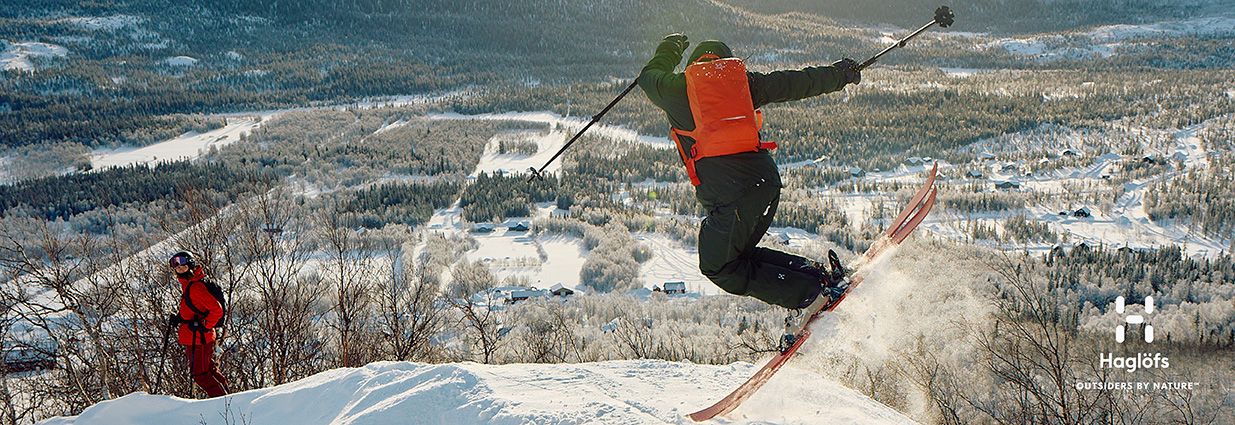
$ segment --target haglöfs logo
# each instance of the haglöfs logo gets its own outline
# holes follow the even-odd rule
[[[1149,324],[1144,316],[1138,314],[1125,316],[1125,323],[1117,326],[1115,332],[1115,338],[1118,343],[1122,343],[1125,341],[1126,325],[1137,324],[1144,324],[1144,341],[1151,344],[1154,338],[1153,327]],[[1148,296],[1144,298],[1145,315],[1152,314],[1154,309],[1154,301],[1152,296]],[[1125,298],[1122,296],[1118,296],[1115,301],[1115,306],[1116,312],[1122,315],[1125,311]]]

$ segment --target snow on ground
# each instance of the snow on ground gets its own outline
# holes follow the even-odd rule
[[[1052,60],[1069,58],[1076,59],[1095,57],[1109,57],[1114,55],[1116,49],[1137,40],[1182,37],[1228,37],[1235,34],[1235,17],[1208,17],[1187,20],[1171,21],[1139,25],[1116,25],[1100,26],[1086,32],[1076,32],[1061,34],[1038,35],[1029,37],[1003,38],[988,43],[984,46],[1002,48],[1011,53],[1036,57],[1043,60]],[[1085,40],[1084,44],[1078,44],[1068,37],[1078,37]]]
[[[222,147],[240,140],[240,133],[251,132],[260,124],[261,120],[255,117],[236,118],[232,117],[227,126],[204,133],[190,132],[173,139],[139,148],[102,149],[94,151],[91,164],[97,169],[135,164],[148,164],[163,160],[190,159],[195,158],[212,147]]]
[[[170,57],[164,60],[167,65],[175,67],[190,67],[196,65],[199,61],[198,59],[188,56],[177,56],[173,57]]]
[[[187,400],[174,397],[134,393],[90,407],[77,416],[47,419],[42,425],[99,424],[182,424],[219,421],[227,415],[236,423],[313,425],[318,424],[539,424],[693,424],[685,415],[711,404],[753,373],[755,366],[746,362],[721,366],[678,363],[655,360],[632,360],[574,364],[533,364],[487,365],[471,363],[434,365],[403,362],[377,362],[361,368],[334,369],[291,383],[210,400]],[[728,417],[711,421],[720,424],[813,424],[824,423],[865,424],[912,424],[910,418],[840,385],[791,366],[784,368],[759,392]]]
[[[1178,155],[1183,159],[1186,167],[1190,168],[1208,168],[1209,163],[1205,149],[1197,135],[1199,131],[1210,122],[1207,122],[1187,127],[1174,133],[1174,137],[1177,141],[1177,150],[1173,156]]]
[[[1058,215],[1058,211],[1053,211],[1039,207],[1030,208],[1028,217],[1049,224],[1054,231],[1073,235],[1071,239],[1076,242],[1094,243],[1099,241],[1113,248],[1127,246],[1133,248],[1159,248],[1171,245],[1184,246],[1186,254],[1193,256],[1216,256],[1225,250],[1226,245],[1216,240],[1189,232],[1185,226],[1166,224],[1150,221],[1143,209],[1142,202],[1145,186],[1143,185],[1121,197],[1121,201],[1128,205],[1108,214],[1091,208],[1093,216],[1086,218]],[[1049,249],[1050,245],[1038,247],[1030,250]]]
[[[145,21],[145,18],[128,15],[119,14],[116,15],[100,17],[72,17],[62,18],[52,21],[55,23],[64,23],[76,26],[83,29],[93,31],[103,31],[112,32],[127,27],[136,25]]]
[[[466,119],[499,120],[534,122],[558,125],[567,129],[572,135],[588,123],[591,119],[565,117],[546,111],[539,112],[517,112],[465,115],[453,113],[430,114],[431,119],[461,120]],[[588,134],[602,136],[620,140],[634,141],[667,149],[674,148],[667,135],[658,137],[640,135],[636,131],[617,126],[610,126],[599,123],[594,125],[588,130]]]
[[[35,67],[28,58],[35,57],[67,57],[68,49],[59,45],[37,42],[28,42],[10,43],[4,40],[0,40],[0,69],[7,70],[32,71]]]
[[[1139,25],[1127,25],[1127,24],[1100,26],[1085,34],[1095,39],[1106,41],[1119,41],[1133,39],[1179,37],[1187,36],[1204,37],[1218,37],[1235,35],[1235,17],[1230,16],[1226,17],[1209,17],[1175,21],[1170,21]]]
[[[956,68],[942,67],[941,69],[947,76],[960,78],[972,76],[979,73],[995,72],[993,70],[974,68]]]
[[[655,286],[664,287],[665,282],[681,281],[686,283],[687,292],[713,295],[725,293],[701,273],[698,267],[699,261],[697,248],[690,246],[686,246],[681,242],[670,238],[662,234],[648,233],[641,233],[636,235],[636,239],[652,252],[652,258],[642,264],[639,275],[646,288],[651,288]]]
[[[510,173],[527,173],[529,169],[538,169],[550,159],[565,143],[571,135],[565,132],[552,130],[542,134],[535,131],[527,131],[505,132],[494,135],[486,144],[479,164],[471,176],[475,176],[482,172],[493,173],[499,171]],[[500,144],[504,141],[526,141],[535,143],[539,148],[534,155],[512,154],[500,154]],[[548,173],[554,173],[561,168],[562,161],[556,160],[544,170]]]
[[[841,208],[849,222],[851,228],[855,230],[860,229],[862,225],[873,210],[875,199],[883,195],[866,193],[839,193],[831,195],[832,201]]]
[[[472,235],[478,243],[478,249],[466,252],[465,256],[469,261],[485,263],[499,280],[514,276],[525,277],[537,288],[545,289],[559,283],[568,288],[574,288],[578,285],[579,275],[587,253],[583,248],[582,238],[565,235],[549,235],[533,236],[527,231],[513,231],[503,226],[498,226],[492,233]]]
[[[559,283],[568,288],[580,287],[579,275],[587,256],[581,239],[571,236],[550,234],[533,236],[526,232],[510,231],[509,226],[521,221],[529,223],[536,218],[549,216],[557,209],[551,204],[539,204],[533,217],[509,218],[503,223],[493,223],[493,232],[477,233],[461,217],[462,211],[457,205],[436,211],[426,225],[430,230],[457,234],[471,232],[479,247],[464,254],[469,260],[486,262],[499,280],[514,276],[527,278],[531,285],[543,289]],[[562,117],[546,112],[474,115],[446,114],[429,115],[431,119],[450,120],[480,119],[485,120],[508,120],[545,123],[560,128],[545,133],[534,131],[502,132],[490,139],[472,176],[485,172],[503,171],[520,173],[543,164],[558,151],[575,131],[585,125],[585,121]],[[698,272],[698,252],[664,236],[655,234],[640,234],[635,237],[653,252],[653,257],[641,266],[640,277],[646,289],[662,285],[668,281],[685,281],[692,292],[715,294],[723,292]],[[639,135],[633,131],[597,124],[588,131],[619,139],[669,147],[668,141]],[[539,145],[535,155],[499,154],[498,148],[502,140],[529,140]],[[545,170],[551,172],[560,169],[560,159]]]
[[[435,95],[412,95],[366,98],[345,104],[217,114],[206,116],[210,118],[225,118],[229,120],[228,126],[201,134],[192,132],[158,143],[138,148],[130,147],[96,150],[93,154],[92,163],[96,169],[137,164],[147,164],[167,159],[193,159],[204,153],[212,146],[221,147],[239,140],[239,134],[243,132],[250,133],[264,122],[290,112],[335,109],[341,110],[350,108],[371,109],[381,107],[397,107],[436,102],[444,98],[457,95],[464,91],[454,91]],[[396,122],[384,127],[384,131],[407,123]]]
[[[512,231],[508,227],[518,222],[531,223],[531,218],[513,218],[496,225],[491,233],[470,233],[479,247],[463,254],[469,261],[485,263],[499,280],[514,277],[526,278],[532,287],[545,289],[557,284],[574,289],[580,287],[580,274],[588,254],[580,237],[558,234],[533,235],[526,231]],[[684,281],[691,293],[718,294],[723,292],[699,272],[697,250],[661,234],[639,233],[634,238],[652,251],[652,258],[641,265],[639,276],[645,288],[661,286],[670,281]],[[429,230],[456,234],[470,231],[458,216],[457,209],[444,209],[436,212],[428,224]],[[543,211],[537,216],[547,216],[548,212]]]
[[[11,175],[10,168],[11,167],[10,163],[15,160],[10,156],[0,156],[0,184],[10,182]]]

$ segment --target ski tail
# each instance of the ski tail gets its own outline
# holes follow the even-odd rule
[[[901,211],[884,234],[891,238],[900,230],[904,227],[911,215],[923,201],[929,192],[933,191],[938,169],[937,161],[933,166],[928,175],[927,179],[911,199],[908,203],[906,208]]]
[[[918,225],[923,221],[935,204],[937,189],[932,188],[929,194],[916,213],[904,225],[904,226],[891,236],[893,242],[896,244],[903,242]]]

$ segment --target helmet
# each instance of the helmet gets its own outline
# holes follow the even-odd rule
[[[706,40],[708,41],[701,42],[693,51],[689,57],[690,59],[688,63],[693,64],[706,54],[710,54],[715,55],[720,58],[726,58],[734,56],[730,48],[725,43],[715,40]]]
[[[196,256],[190,252],[186,251],[179,251],[170,258],[169,263],[170,267],[174,268],[183,265],[187,265],[190,269],[194,269],[198,267],[198,262]]]

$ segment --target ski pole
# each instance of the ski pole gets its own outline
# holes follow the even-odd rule
[[[160,353],[160,358],[155,387],[158,391],[162,391],[162,381],[164,374],[164,369],[167,355],[167,351],[170,341],[170,335],[173,328],[170,324],[164,329],[163,336],[162,347]]]
[[[563,153],[585,132],[593,125],[598,122],[601,118],[625,96],[637,86],[637,77],[630,85],[601,111],[592,117],[592,120],[579,131],[551,158],[538,170],[530,167],[531,175],[528,180],[529,183],[537,178],[543,179],[542,172],[555,160]]]
[[[858,70],[860,71],[875,63],[878,59],[898,47],[904,47],[909,40],[915,37],[923,32],[933,25],[938,24],[941,28],[946,28],[950,26],[954,23],[954,13],[946,6],[940,6],[935,12],[935,16],[933,20],[907,36],[865,61],[858,66]]]
[[[194,376],[194,370],[196,366],[196,352],[197,348],[196,339],[196,331],[194,331],[193,342],[190,348],[189,365],[189,377],[188,381],[189,389],[189,396],[193,397],[195,383]]]

